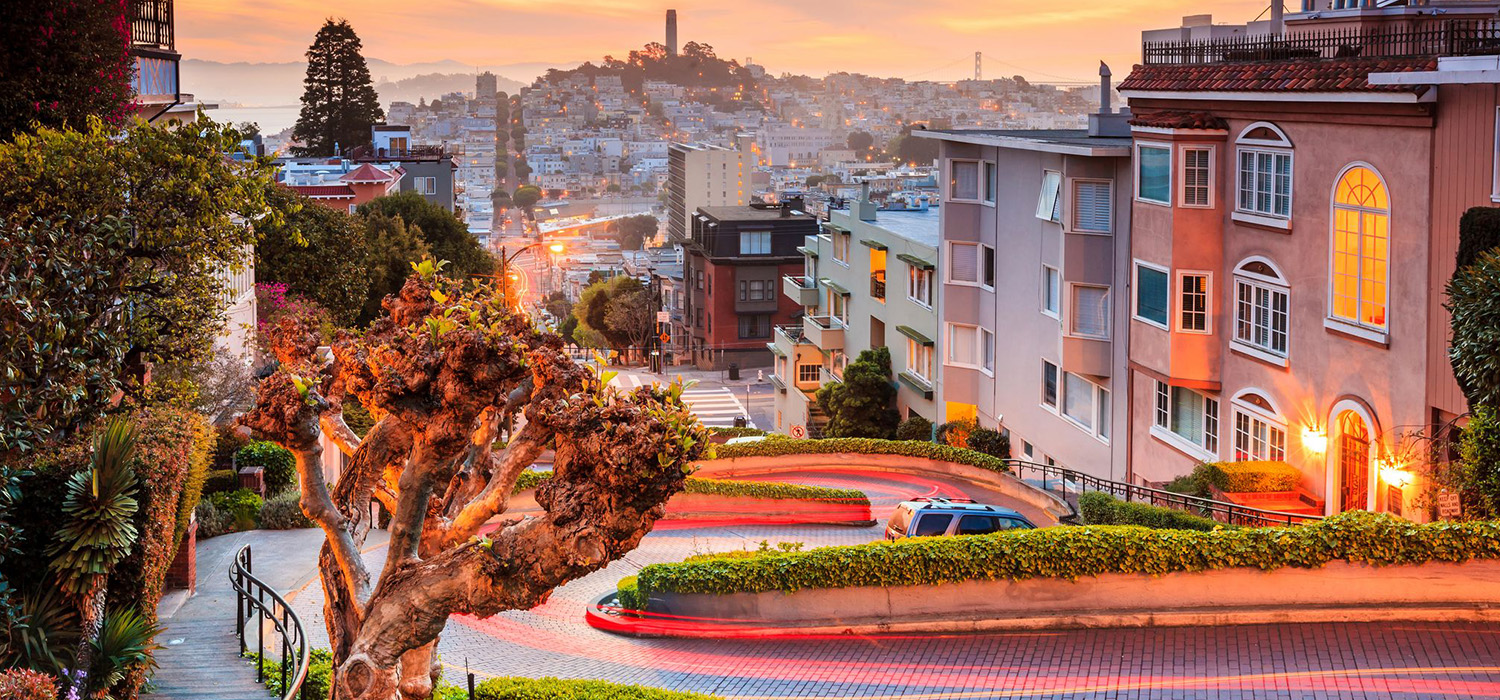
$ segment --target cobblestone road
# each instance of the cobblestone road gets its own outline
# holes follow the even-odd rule
[[[1500,624],[1356,624],[1282,625],[1165,629],[1123,629],[991,634],[858,636],[753,640],[651,640],[624,638],[595,630],[583,623],[585,605],[646,564],[679,560],[690,554],[756,547],[759,542],[802,542],[808,547],[865,542],[879,537],[883,524],[870,528],[734,525],[707,529],[690,523],[661,522],[636,551],[603,570],[560,587],[547,603],[531,611],[503,613],[488,619],[454,618],[440,642],[440,651],[453,682],[460,681],[466,667],[482,676],[507,675],[591,678],[710,693],[737,700],[784,698],[1186,698],[1500,698]],[[863,484],[882,515],[902,495],[910,495],[911,484],[871,476]],[[315,637],[322,636],[321,591],[315,583],[298,591],[293,602]],[[847,486],[851,475],[829,473],[779,479]],[[928,487],[950,495],[974,491],[970,484],[932,483]],[[384,554],[377,548],[368,555],[377,560]]]

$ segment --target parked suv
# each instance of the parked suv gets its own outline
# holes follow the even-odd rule
[[[1035,529],[1035,525],[1014,509],[976,503],[966,499],[918,498],[898,504],[889,520],[884,536],[889,541],[906,537],[986,534],[999,531],[1018,529]]]

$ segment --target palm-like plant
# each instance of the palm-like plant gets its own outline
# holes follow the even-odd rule
[[[161,648],[153,640],[163,629],[149,620],[133,607],[111,611],[105,618],[96,641],[92,643],[93,659],[84,684],[86,696],[97,696],[121,682],[132,669],[142,665],[153,670],[157,665],[151,652]]]
[[[118,418],[110,421],[103,432],[96,436],[90,468],[70,476],[61,510],[67,516],[47,552],[53,557],[50,566],[57,574],[61,590],[79,603],[81,636],[76,665],[80,669],[90,669],[92,661],[93,647],[104,618],[105,583],[111,570],[130,553],[139,533],[133,521],[140,505],[135,497],[138,485],[132,464],[136,438],[135,426],[130,421]]]

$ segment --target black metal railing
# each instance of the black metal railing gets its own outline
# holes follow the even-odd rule
[[[131,25],[131,45],[135,47],[154,48],[166,50],[174,50],[173,7],[173,0],[131,0],[129,4]]]
[[[1500,54],[1500,20],[1455,20],[1428,20],[1413,24],[1333,29],[1317,31],[1297,31],[1284,35],[1238,35],[1199,40],[1143,42],[1143,62],[1149,65],[1172,64],[1207,64],[1339,58],[1402,58]]]
[[[256,650],[257,682],[265,682],[265,662],[267,622],[280,645],[279,670],[283,700],[304,699],[302,691],[309,667],[310,649],[302,622],[280,594],[252,574],[253,559],[250,545],[245,545],[236,553],[229,571],[230,582],[236,593],[236,629],[239,639],[241,656],[251,648],[247,639],[247,623],[253,622]]]
[[[776,331],[788,338],[791,343],[795,345],[807,342],[805,336],[805,330],[803,324],[798,323],[796,324],[781,324],[775,326]]]
[[[1023,481],[1058,495],[1076,510],[1076,495],[1089,491],[1097,491],[1107,493],[1121,500],[1177,509],[1233,525],[1250,526],[1274,526],[1293,525],[1322,519],[1318,516],[1261,509],[1212,499],[1104,479],[1067,468],[1010,458],[1005,464]],[[1038,476],[1041,483],[1034,483]]]

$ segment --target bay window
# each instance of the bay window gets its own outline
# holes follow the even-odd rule
[[[1070,312],[1069,331],[1072,336],[1107,340],[1110,336],[1109,287],[1075,284],[1071,285],[1072,301]]]
[[[948,195],[950,201],[978,201],[980,196],[980,165],[978,161],[966,160],[951,160],[949,167],[949,188]]]
[[[1204,452],[1206,457],[1215,456],[1218,450],[1218,400],[1184,387],[1175,387],[1156,380],[1153,429],[1161,431]]]
[[[1137,168],[1136,175],[1136,198],[1141,201],[1167,205],[1171,204],[1171,184],[1172,168],[1171,147],[1166,145],[1157,145],[1137,144],[1136,149]]]

